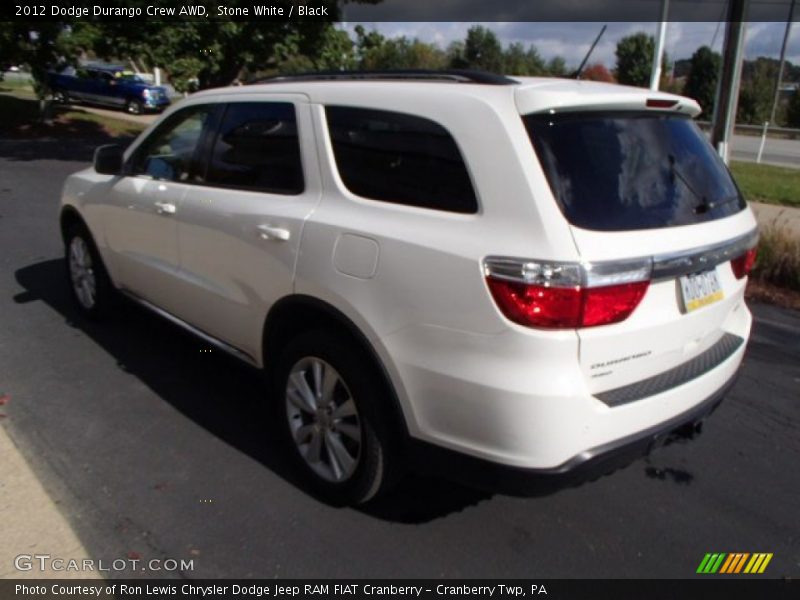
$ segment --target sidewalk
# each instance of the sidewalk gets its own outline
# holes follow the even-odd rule
[[[0,541],[0,579],[48,579],[98,578],[93,571],[39,570],[39,563],[32,555],[48,555],[52,558],[77,559],[88,558],[88,554],[55,504],[44,489],[4,427],[0,424]],[[26,555],[22,560],[23,565],[30,563],[31,569],[26,571],[15,568],[15,556]]]

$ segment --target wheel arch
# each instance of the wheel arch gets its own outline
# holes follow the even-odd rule
[[[85,227],[90,234],[92,233],[86,221],[75,207],[70,205],[65,205],[61,210],[59,218],[60,231],[63,241],[66,242],[66,236],[68,228],[73,225],[79,225]]]
[[[292,337],[306,331],[317,329],[328,329],[346,337],[361,349],[374,368],[387,392],[388,407],[391,411],[392,422],[397,425],[397,431],[406,439],[409,434],[406,418],[390,375],[380,356],[364,332],[344,313],[332,305],[317,298],[300,294],[296,294],[283,298],[274,304],[266,317],[263,329],[262,346],[262,363],[269,375],[276,356]]]

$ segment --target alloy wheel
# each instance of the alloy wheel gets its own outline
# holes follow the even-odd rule
[[[345,382],[336,370],[328,362],[316,357],[305,357],[298,361],[290,371],[285,390],[286,411],[292,438],[301,456],[312,470],[325,481],[339,483],[346,481],[354,474],[361,458],[362,436],[361,423],[355,402]]]
[[[83,238],[76,236],[71,240],[69,248],[69,266],[72,285],[76,296],[81,306],[88,310],[93,308],[96,302],[97,283],[91,253],[88,246]]]

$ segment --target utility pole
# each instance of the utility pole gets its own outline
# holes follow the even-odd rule
[[[749,0],[730,0],[727,16],[719,90],[712,129],[711,142],[727,164],[729,155],[729,145],[735,122],[741,76],[742,56],[744,37],[745,19]]]
[[[668,8],[669,0],[662,0],[662,14],[657,35],[651,71],[651,76],[650,89],[655,91],[659,89],[662,69],[662,64],[666,31],[668,12]]]
[[[779,101],[780,87],[784,70],[786,48],[790,34],[795,4],[795,0],[792,0],[788,17],[780,54],[779,69],[775,85],[774,96],[769,122],[770,125],[774,125],[777,106]]]

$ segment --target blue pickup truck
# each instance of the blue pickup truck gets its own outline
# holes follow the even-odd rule
[[[59,73],[51,73],[49,82],[55,102],[64,103],[83,102],[120,108],[131,114],[141,114],[146,111],[160,111],[170,104],[170,100],[164,87],[151,85],[135,74],[117,66],[82,66],[74,69],[65,70]]]

